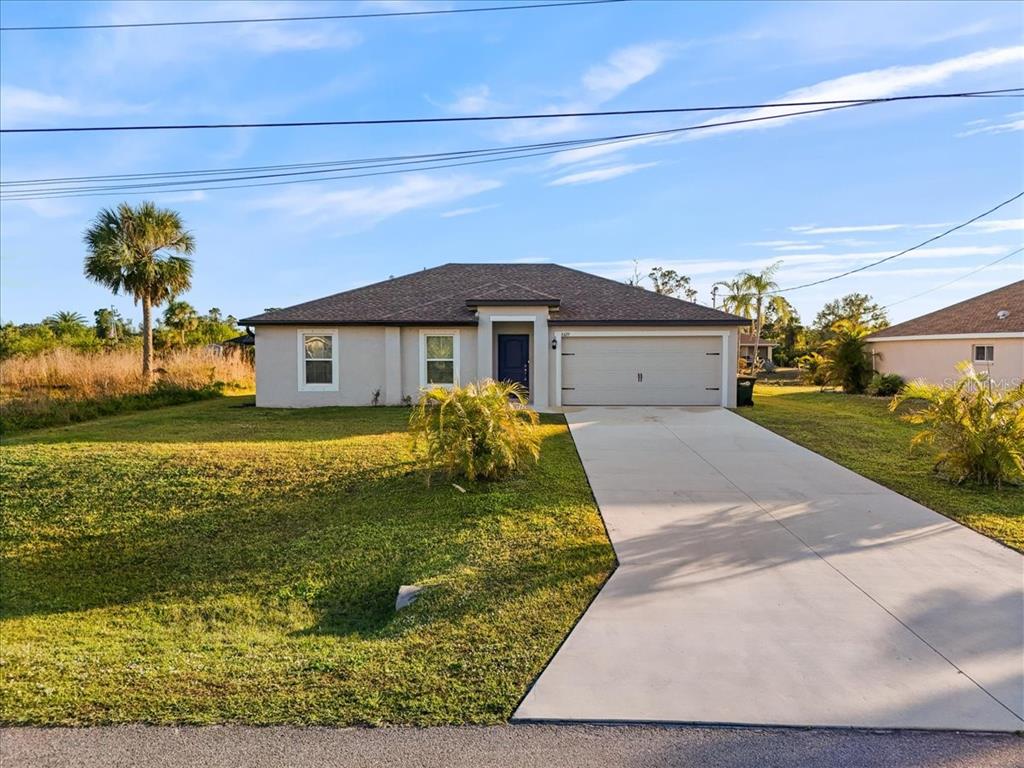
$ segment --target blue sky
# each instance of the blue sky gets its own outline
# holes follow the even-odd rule
[[[901,250],[1024,189],[1024,99],[995,99],[882,105],[659,141],[471,167],[276,187],[147,196],[180,211],[199,242],[190,303],[243,316],[450,261],[553,261],[619,279],[660,264],[690,275],[706,304],[712,282],[783,260],[779,281],[786,287],[833,274]],[[897,95],[1024,86],[1024,7],[1016,3],[709,3],[634,2],[599,6],[424,17],[152,29],[2,33],[0,122],[4,127],[220,121],[274,121],[640,108]],[[0,176],[11,179],[246,166],[465,149],[677,127],[707,118],[678,116],[563,119],[533,123],[3,136]],[[138,318],[130,299],[114,296],[82,277],[82,232],[100,207],[142,198],[117,196],[4,203],[0,212],[0,318],[30,322],[61,308],[90,313],[111,303]],[[903,320],[1024,277],[1021,255],[918,299],[900,300],[954,279],[1022,245],[1024,206],[1015,205],[922,251],[836,282],[787,294],[807,322],[828,299],[855,291],[872,294]],[[7,3],[2,6],[3,26],[299,15],[455,6],[452,2]]]

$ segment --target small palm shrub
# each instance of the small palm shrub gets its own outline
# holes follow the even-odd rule
[[[872,377],[866,389],[867,394],[874,396],[885,397],[889,397],[897,395],[905,386],[905,380],[897,374],[884,374],[876,372]]]
[[[832,325],[833,336],[826,342],[823,348],[825,360],[825,374],[830,384],[842,387],[843,391],[849,394],[859,394],[864,392],[872,376],[872,366],[866,340],[870,330],[859,322],[843,318]]]
[[[513,383],[485,380],[462,387],[445,388],[439,387],[423,391],[410,417],[410,428],[415,447],[427,468],[442,470],[449,477],[459,476],[471,480],[494,480],[506,477],[539,460],[540,447],[539,418],[536,412],[525,407],[526,397],[521,387]]]
[[[947,388],[919,381],[910,382],[892,401],[889,409],[894,412],[905,403],[913,409],[902,417],[907,422],[925,427],[911,441],[912,448],[924,445],[936,445],[939,451],[934,469],[945,474],[957,484],[970,480],[980,484],[1000,487],[1004,483],[1018,483],[1024,480],[1024,383],[1006,391],[993,390],[987,374],[976,370],[966,361],[958,365],[961,376],[953,386]]]

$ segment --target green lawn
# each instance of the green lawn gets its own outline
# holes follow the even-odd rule
[[[968,485],[954,486],[932,473],[933,457],[931,451],[909,452],[909,441],[918,428],[904,422],[887,410],[889,399],[824,392],[812,387],[782,387],[757,385],[754,395],[755,407],[738,409],[739,414],[969,527],[1024,552],[1024,488],[987,489]]]
[[[410,463],[405,408],[364,408],[280,411],[240,407],[253,399],[233,397],[123,416],[19,436],[0,447],[3,510],[0,719],[8,723],[67,724],[126,722],[379,724],[491,723],[504,721],[613,567],[614,558],[564,420],[546,416],[541,464],[525,476],[500,484],[467,485],[464,494],[442,480],[428,487]],[[396,589],[405,582],[432,585],[423,598],[397,616],[393,610]]]

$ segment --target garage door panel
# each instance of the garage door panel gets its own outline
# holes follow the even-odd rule
[[[665,337],[582,337],[562,336],[562,403],[568,405],[718,405],[721,401],[721,336]]]

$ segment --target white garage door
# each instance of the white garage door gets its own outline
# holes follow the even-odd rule
[[[690,337],[656,336],[581,337],[563,336],[561,345],[562,383],[562,404],[567,405],[720,405],[722,401],[722,345],[720,336],[696,336]]]

